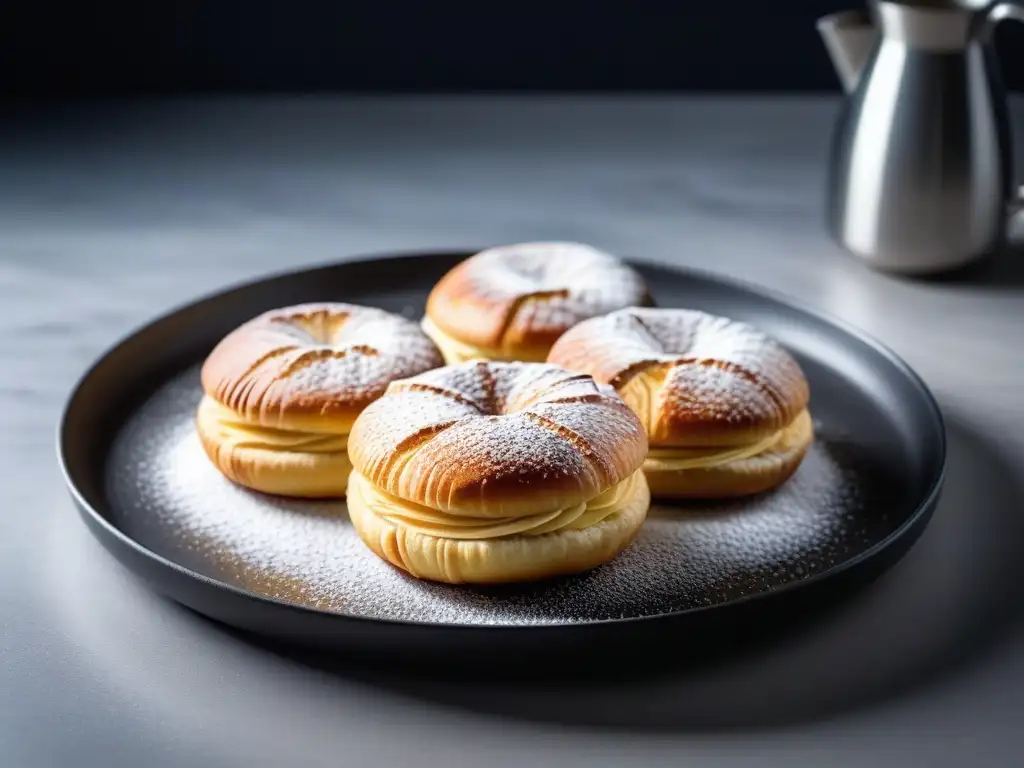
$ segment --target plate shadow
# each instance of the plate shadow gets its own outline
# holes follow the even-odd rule
[[[502,673],[506,660],[494,658],[492,672],[477,670],[467,673],[377,664],[293,650],[246,636],[247,641],[327,674],[360,681],[420,701],[493,716],[569,726],[647,732],[705,732],[788,725],[819,720],[909,694],[941,681],[995,647],[1022,623],[1024,605],[1024,485],[998,450],[964,422],[950,418],[948,475],[943,497],[928,529],[907,556],[882,578],[826,609],[798,617],[778,616],[787,628],[748,627],[732,638],[708,638],[716,651],[684,659],[667,648],[623,649],[621,656],[598,659],[567,659],[564,665],[511,676]]]

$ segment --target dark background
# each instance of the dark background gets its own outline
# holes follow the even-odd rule
[[[818,16],[850,5],[842,0],[622,2],[431,2],[427,0],[336,0],[330,3],[295,0],[251,0],[247,2],[114,0],[110,2],[8,0],[0,5],[0,88],[6,96],[71,95],[214,91],[271,91],[712,90],[763,91],[788,90],[837,90],[838,84],[813,25]],[[1024,31],[1004,23],[998,37],[1010,87],[1024,86]]]

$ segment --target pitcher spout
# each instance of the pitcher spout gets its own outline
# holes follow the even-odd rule
[[[818,20],[817,27],[845,92],[850,93],[855,89],[878,38],[878,34],[867,11],[863,10],[851,10],[828,15]]]

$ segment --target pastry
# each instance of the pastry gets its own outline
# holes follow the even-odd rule
[[[641,423],[615,392],[601,391],[593,379],[544,364],[474,361],[437,369],[390,385],[385,395],[359,415],[350,434],[349,451],[353,465],[348,494],[349,515],[362,540],[380,557],[418,578],[451,583],[495,583],[525,581],[586,571],[609,561],[630,544],[646,517],[650,497],[641,469],[648,445]]]
[[[796,471],[813,439],[812,420],[808,410],[809,386],[798,363],[780,344],[747,324],[693,310],[677,309],[629,308],[581,323],[557,340],[548,362],[587,374],[615,388],[643,422],[651,446],[643,468],[654,498],[735,497],[766,491],[782,483]]]
[[[450,365],[475,358],[543,362],[554,341],[569,328],[584,319],[629,306],[651,304],[649,293],[640,275],[616,257],[586,245],[560,242],[537,242],[494,247],[478,253],[455,266],[434,287],[428,299],[422,327],[438,345]]]
[[[313,498],[344,496],[351,464],[347,453],[348,432],[359,413],[384,393],[390,381],[415,375],[444,364],[440,352],[414,321],[377,309],[341,303],[302,304],[263,313],[228,334],[207,357],[200,373],[204,395],[197,412],[197,429],[207,455],[225,476],[237,483],[264,493]]]

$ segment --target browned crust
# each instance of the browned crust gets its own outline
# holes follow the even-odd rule
[[[637,418],[617,395],[601,391],[592,379],[542,364],[473,362],[448,367],[396,384],[357,418],[348,441],[352,465],[376,486],[395,496],[439,510],[479,517],[520,516],[550,509],[560,509],[584,502],[629,476],[641,466],[647,451],[647,438]],[[519,376],[523,384],[503,401],[496,396],[479,400],[488,378],[495,381],[491,391],[507,391],[511,377]],[[586,414],[586,427],[573,428],[574,418]]]
[[[382,395],[390,381],[443,365],[443,359],[436,347],[415,323],[377,309],[341,303],[320,303],[298,305],[269,311],[245,323],[225,336],[209,354],[201,370],[201,383],[205,393],[250,423],[277,428],[344,434],[364,408]],[[328,348],[314,344],[313,340],[290,331],[295,325],[318,331],[368,313],[393,318],[423,348],[417,363],[404,366],[392,366],[389,372],[371,381],[347,381],[329,377],[300,379],[303,371],[341,360],[349,355],[380,356],[386,353],[372,345],[360,343]]]
[[[551,347],[576,321],[563,323],[535,322],[537,313],[530,310],[553,300],[568,297],[569,287],[552,290],[543,290],[502,298],[485,295],[471,277],[472,257],[455,266],[438,281],[429,295],[425,313],[436,326],[456,340],[482,349],[485,357],[537,361],[543,361]],[[635,302],[637,306],[648,306],[654,303],[647,289]]]
[[[594,318],[578,324],[561,336],[549,352],[546,362],[591,376],[598,382],[612,387],[620,393],[625,385],[636,376],[649,371],[666,371],[670,364],[659,360],[652,348],[650,357],[638,356],[623,363],[606,354],[608,341],[606,329],[597,325],[600,318]]]
[[[786,361],[793,365],[778,377],[786,383],[780,388],[741,366],[717,360],[682,360],[676,367],[690,366],[716,369],[723,380],[735,376],[749,382],[762,392],[771,405],[766,410],[756,413],[731,408],[728,404],[704,397],[695,396],[684,388],[673,385],[670,378],[662,391],[661,406],[649,432],[652,445],[665,446],[706,445],[741,445],[759,440],[786,427],[805,409],[809,401],[809,390],[806,381],[793,360],[787,356]]]
[[[502,351],[520,349],[547,350],[564,331],[564,327],[555,328],[545,327],[534,329],[522,323],[515,322],[518,311],[529,300],[542,302],[547,299],[566,296],[568,291],[542,291],[499,300],[481,295],[469,274],[472,264],[467,260],[455,266],[434,286],[428,297],[425,314],[448,335],[464,343],[483,348],[498,356]]]
[[[548,356],[548,362],[590,375],[596,380],[614,387],[632,406],[635,398],[631,394],[635,387],[650,386],[649,411],[638,414],[645,426],[652,447],[739,445],[759,440],[787,426],[806,408],[810,397],[809,385],[797,361],[779,345],[772,343],[772,369],[769,375],[762,375],[739,364],[710,356],[696,357],[685,354],[673,355],[660,348],[657,338],[646,326],[641,315],[670,317],[675,310],[649,308],[637,312],[630,309],[582,322],[571,329],[556,342]],[[756,393],[762,403],[758,409],[744,408],[724,395],[737,383]],[[698,370],[707,385],[704,391],[692,389],[687,383]],[[632,323],[615,322],[616,317],[631,316]],[[628,343],[630,353],[620,352]]]

